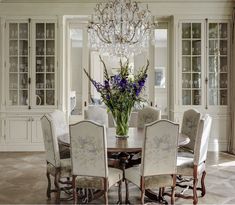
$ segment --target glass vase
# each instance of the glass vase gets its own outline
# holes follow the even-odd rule
[[[115,112],[114,118],[115,122],[116,130],[116,137],[121,138],[126,138],[128,137],[129,125],[130,112]]]

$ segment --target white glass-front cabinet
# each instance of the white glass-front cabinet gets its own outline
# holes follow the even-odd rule
[[[179,113],[183,116],[183,111],[192,108],[196,108],[203,114],[208,113],[213,117],[213,121],[211,138],[212,150],[226,150],[228,141],[229,131],[229,82],[230,34],[230,26],[229,21],[218,20],[209,20],[196,20],[190,21],[184,20],[179,22],[179,45],[179,53],[178,57],[179,61],[179,78],[180,80],[178,85],[180,92],[178,96],[179,108]]]
[[[6,63],[7,75],[7,98],[6,103],[8,107],[13,107],[17,108],[24,107],[29,109],[34,108],[50,107],[55,106],[57,102],[56,87],[56,25],[55,21],[41,20],[21,20],[19,21],[7,21],[6,25],[7,53]]]
[[[5,76],[1,78],[5,81],[5,116],[2,120],[2,139],[0,145],[0,151],[24,151],[43,150],[43,145],[40,118],[43,114],[57,108],[57,49],[57,23],[56,19],[21,19],[17,20],[11,19],[6,19],[4,40],[5,44]]]
[[[229,22],[212,22],[204,21],[202,22],[182,22],[180,25],[180,58],[181,80],[181,105],[205,106],[206,110],[209,106],[228,106],[228,87],[229,81],[228,77],[229,59]]]

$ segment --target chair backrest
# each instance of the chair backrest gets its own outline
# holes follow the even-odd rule
[[[86,120],[90,120],[106,126],[107,128],[108,126],[108,122],[109,122],[108,118],[108,114],[106,109],[104,108],[102,108],[98,106],[89,106],[88,110],[85,110],[85,118]]]
[[[75,124],[70,126],[71,157],[72,163],[72,173],[75,175],[83,176],[87,176],[108,177],[107,153],[107,149],[106,132],[104,125],[101,125],[93,121],[84,120]]]
[[[146,124],[156,121],[161,119],[161,112],[160,110],[153,107],[148,106],[144,107],[141,111],[140,109],[138,112],[137,127],[142,128],[144,128]]]
[[[56,167],[60,167],[60,161],[59,148],[58,144],[57,137],[55,134],[55,131],[52,119],[50,117],[47,113],[46,115],[45,114],[41,119],[41,123],[43,136],[45,149],[46,157],[47,162],[51,163],[52,165]]]
[[[176,170],[177,155],[178,141],[179,125],[167,120],[160,120],[146,125],[145,130],[145,136],[142,154],[142,158],[141,171],[142,176],[147,176],[165,174],[175,174],[177,169]]]
[[[212,123],[212,118],[207,114],[201,119],[199,124],[198,135],[195,142],[194,153],[194,163],[195,165],[199,165],[206,160],[207,156],[208,147],[209,139]]]
[[[69,135],[69,127],[66,121],[64,112],[59,110],[57,110],[53,111],[54,112],[48,114],[50,117],[52,119],[55,131],[55,135],[58,137],[59,136],[65,135]]]
[[[182,125],[181,129],[181,133],[185,134],[186,135],[190,138],[190,141],[187,145],[183,146],[193,151],[194,150],[195,140],[197,135],[199,123],[201,116],[201,115],[197,110],[193,109],[188,109],[190,110],[185,111],[183,117]]]

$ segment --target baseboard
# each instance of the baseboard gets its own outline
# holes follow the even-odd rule
[[[228,151],[228,142],[226,141],[221,141],[217,142],[209,142],[208,147],[208,151],[212,151],[216,152],[221,151]]]
[[[37,144],[33,145],[0,145],[0,152],[25,152],[38,151],[42,152],[40,151],[45,151],[44,145],[40,144]]]

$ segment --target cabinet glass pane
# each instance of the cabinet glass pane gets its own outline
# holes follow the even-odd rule
[[[55,64],[54,66],[55,58],[53,57],[46,57],[46,72],[54,72],[55,70]]]
[[[191,38],[191,23],[183,23],[182,26],[182,38]]]
[[[227,27],[227,23],[219,23],[219,37],[222,38],[227,38],[228,33],[227,30],[228,32]]]
[[[187,57],[183,56],[182,59],[182,71],[185,72],[191,72],[191,57]]]
[[[220,88],[227,88],[228,84],[228,82],[227,73],[220,73]]]
[[[189,40],[183,40],[182,43],[182,55],[191,55],[191,41]]]
[[[210,23],[209,26],[209,38],[218,38],[218,24],[216,23]]]
[[[227,57],[222,56],[224,57],[222,57],[221,55],[220,60],[220,72],[227,72],[228,71],[228,67],[227,64],[228,60]]]
[[[183,90],[182,93],[182,104],[185,105],[191,105],[191,91],[189,90]]]
[[[19,26],[19,38],[22,39],[28,39],[28,24],[26,23],[20,23]]]
[[[55,103],[55,96],[54,98],[55,95],[54,90],[47,90],[46,93],[46,104],[49,105],[54,105]]]
[[[227,40],[220,40],[220,55],[227,55],[228,48],[227,47]]]
[[[201,55],[201,40],[193,40],[192,43],[192,55]]]
[[[192,87],[195,88],[201,88],[201,74],[199,73],[193,73],[192,76],[193,76],[192,79]]]
[[[209,56],[209,72],[218,72],[218,57],[216,56]]]
[[[46,43],[46,55],[54,55],[55,53],[55,48],[54,50],[55,47],[54,40],[47,40]]]
[[[218,45],[218,41],[216,40],[209,40],[209,55],[218,55],[219,51]]]
[[[218,88],[218,74],[216,73],[210,73],[209,76],[209,88]]]
[[[201,57],[192,57],[192,68],[193,72],[201,72]]]
[[[36,40],[36,55],[44,55],[45,53],[44,41],[42,40]]]
[[[9,23],[8,31],[9,35],[9,42],[8,46],[9,50],[8,68],[9,72],[9,105],[17,105],[24,106],[28,104],[28,88],[29,90],[28,81],[28,64],[29,60],[28,56],[29,52],[28,53],[29,45],[28,23]]]
[[[193,90],[192,93],[192,102],[193,100],[192,104],[195,105],[200,105],[201,103],[201,90]]]
[[[228,100],[227,91],[228,90],[221,90],[220,93],[220,105],[228,105],[227,98]]]
[[[20,94],[19,104],[22,105],[28,105],[28,91],[26,90],[20,90],[19,94]]]
[[[191,74],[189,73],[190,74],[186,73],[183,73],[182,76],[182,88],[191,88]]]
[[[43,89],[44,87],[44,74],[36,74],[36,89]]]
[[[193,23],[192,26],[192,38],[201,38],[201,24],[199,23]]]
[[[55,24],[53,23],[47,23],[46,26],[46,38],[49,39],[54,39],[55,37]]]
[[[44,58],[42,57],[36,57],[36,73],[44,72]]]
[[[36,26],[36,38],[39,39],[44,39],[45,35],[44,23],[37,23]]]
[[[44,90],[36,90],[36,105],[44,105]]]
[[[9,26],[9,39],[17,39],[18,37],[18,24],[16,23],[10,23]]]

